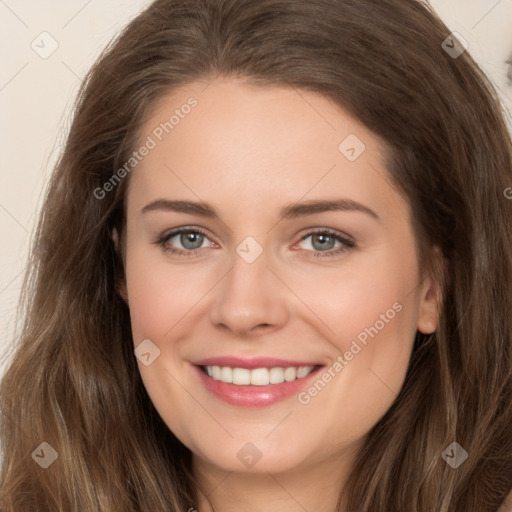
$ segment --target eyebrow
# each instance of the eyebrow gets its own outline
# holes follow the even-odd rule
[[[350,199],[342,198],[341,199],[325,200],[312,200],[299,203],[293,203],[284,207],[280,211],[279,220],[292,219],[330,211],[353,211],[365,213],[375,219],[380,220],[379,216],[373,210],[359,202]],[[183,213],[193,214],[209,218],[219,218],[214,208],[209,204],[204,202],[158,199],[148,204],[141,209],[140,213],[143,214],[154,211],[169,211]]]

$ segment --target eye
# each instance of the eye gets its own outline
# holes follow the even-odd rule
[[[180,256],[189,257],[199,256],[202,252],[201,249],[214,246],[214,242],[209,239],[206,232],[199,228],[187,226],[175,229],[160,236],[154,243],[162,248],[165,252]],[[309,257],[331,257],[356,248],[356,243],[350,238],[335,231],[327,229],[318,229],[304,235],[296,246],[303,243],[302,251]]]
[[[302,237],[300,243],[310,239],[305,245],[305,252],[310,252],[309,256],[316,257],[331,257],[339,254],[343,252],[352,250],[356,248],[355,242],[351,239],[337,232],[327,229],[321,229],[323,230],[312,231]]]
[[[197,228],[187,227],[183,227],[164,234],[157,239],[154,243],[159,246],[165,251],[174,254],[186,256],[193,256],[200,249],[207,247],[211,247],[214,244],[208,238],[206,233]]]

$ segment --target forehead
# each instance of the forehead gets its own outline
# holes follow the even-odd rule
[[[397,201],[389,185],[385,163],[383,142],[367,128],[327,98],[312,92],[281,86],[257,86],[238,79],[219,78],[210,83],[196,82],[172,91],[155,105],[147,118],[138,143],[150,147],[131,174],[128,201],[139,205],[159,194],[187,196],[191,198],[216,196],[224,205],[243,203],[256,211],[261,203],[268,207],[272,198],[281,202],[297,200],[304,195],[350,195],[353,200],[365,200]]]

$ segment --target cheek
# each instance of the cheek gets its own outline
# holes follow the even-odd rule
[[[170,265],[156,251],[134,246],[127,259],[126,276],[134,347],[147,338],[159,349],[159,355],[148,366],[138,363],[141,378],[154,406],[171,431],[182,440],[189,439],[188,426],[191,422],[182,420],[191,408],[190,397],[183,390],[181,383],[185,381],[188,375],[182,373],[186,366],[181,355],[181,340],[186,341],[194,327],[194,313],[201,299],[213,285],[210,273],[203,272]]]
[[[289,273],[286,279],[294,284],[294,292],[317,317],[316,324],[334,348],[343,353],[351,348],[353,342],[357,341],[362,348],[369,349],[371,340],[386,338],[386,350],[393,350],[394,346],[401,348],[410,343],[416,331],[418,277],[414,249],[407,250],[401,249],[399,254],[388,245],[365,255],[358,255],[336,268],[324,268],[320,270]]]
[[[360,258],[353,264],[338,270],[329,269],[330,275],[321,276],[304,273],[295,276],[296,292],[318,316],[316,323],[318,331],[322,331],[331,348],[332,362],[327,392],[311,390],[311,395],[303,396],[304,400],[323,412],[325,422],[334,437],[342,431],[349,437],[356,437],[363,431],[368,431],[387,411],[396,397],[404,381],[416,332],[418,302],[417,271],[414,249],[408,252],[402,250],[398,259],[396,252],[384,247],[377,257]],[[338,416],[343,410],[343,420]]]
[[[212,275],[211,271],[195,266],[192,272],[192,267],[172,265],[153,249],[148,251],[134,247],[127,259],[126,277],[134,343],[138,344],[142,338],[153,339],[156,343],[167,335],[180,320],[184,318],[199,301],[204,297],[215,282]]]

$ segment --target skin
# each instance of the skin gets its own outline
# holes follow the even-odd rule
[[[192,506],[201,512],[209,510],[204,494],[223,512],[268,510],[269,502],[276,511],[315,510],[320,502],[325,510],[334,510],[341,489],[367,435],[391,406],[404,381],[416,330],[431,334],[437,327],[438,286],[430,275],[421,278],[408,204],[391,185],[387,177],[381,140],[337,105],[314,93],[283,87],[258,87],[239,79],[219,77],[209,85],[198,81],[168,94],[152,110],[141,133],[141,142],[192,95],[199,103],[139,164],[128,178],[126,237],[123,241],[126,279],[120,291],[130,307],[134,346],[149,338],[161,353],[148,367],[139,362],[141,376],[153,403],[168,426],[193,453],[194,470],[201,484],[201,501]],[[206,391],[190,362],[214,356],[269,357],[320,362],[327,367],[348,350],[358,334],[374,324],[396,302],[403,307],[308,404],[301,404],[295,396],[264,408],[248,409],[226,404]],[[279,209],[297,201],[348,198],[374,210],[379,219],[360,211],[327,211],[279,221]],[[173,255],[154,243],[159,236],[182,226],[202,228],[209,234],[195,256]],[[207,201],[216,211],[219,218],[206,218],[197,214],[158,210],[141,213],[142,208],[157,199]],[[324,246],[306,233],[327,228],[354,239],[356,247],[328,257],[312,257],[312,253],[334,252],[341,244]],[[355,134],[367,147],[355,161],[349,161],[337,147],[350,134]],[[248,235],[255,239],[264,252],[250,265],[235,250]],[[261,452],[261,459],[249,469],[236,455],[250,441]],[[167,246],[185,250],[178,235],[167,242]]]

